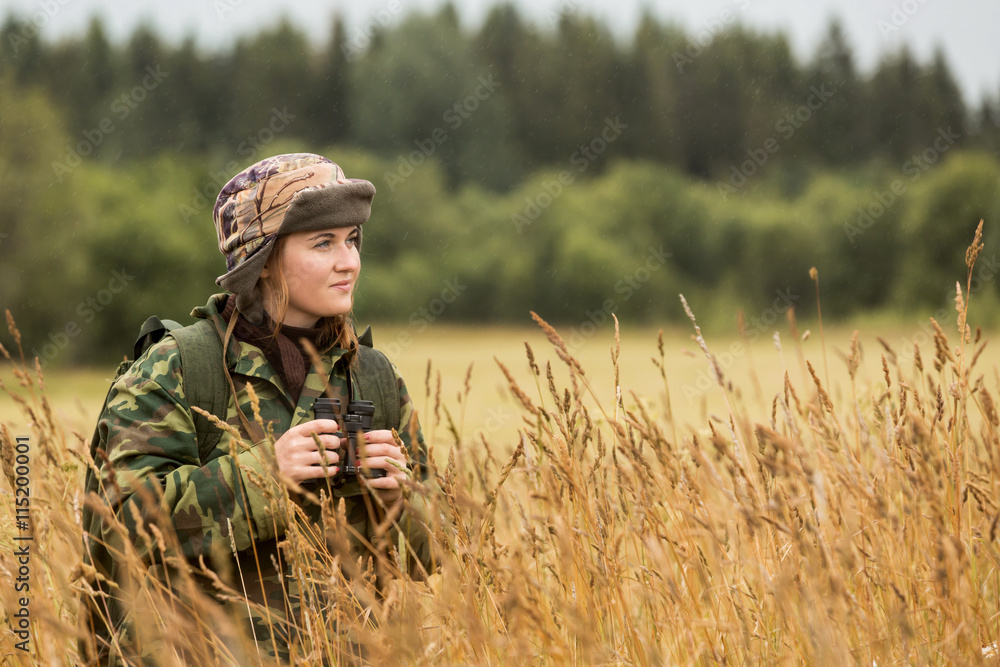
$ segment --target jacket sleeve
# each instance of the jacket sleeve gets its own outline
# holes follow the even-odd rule
[[[147,523],[168,524],[174,531],[184,556],[210,555],[215,548],[244,550],[254,542],[284,534],[281,518],[270,511],[273,478],[264,464],[260,442],[233,455],[226,453],[202,465],[191,410],[184,396],[179,353],[176,342],[168,337],[148,350],[115,384],[106,410],[98,423],[106,444],[107,461],[99,462],[103,493],[141,555],[155,559],[144,539],[138,538]],[[113,545],[115,531],[105,525],[103,535]],[[230,437],[223,435],[223,445]]]
[[[393,364],[400,396],[400,423],[396,429],[407,450],[410,461],[410,466],[414,473],[413,479],[422,485],[425,491],[421,493],[410,493],[406,495],[406,510],[398,520],[398,528],[392,532],[391,537],[397,541],[402,537],[411,556],[417,559],[427,573],[433,573],[435,569],[435,561],[431,543],[432,538],[428,531],[433,525],[430,520],[440,498],[440,490],[428,466],[427,448],[418,420],[417,415],[403,379]]]

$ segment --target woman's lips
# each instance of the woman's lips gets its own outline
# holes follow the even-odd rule
[[[345,280],[331,285],[332,288],[342,291],[349,292],[351,289],[351,285],[350,281]]]

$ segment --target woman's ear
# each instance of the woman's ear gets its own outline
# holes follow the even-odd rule
[[[270,272],[267,266],[266,266],[261,270],[259,278],[266,278],[269,276]]]

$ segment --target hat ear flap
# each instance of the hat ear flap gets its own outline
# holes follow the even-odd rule
[[[263,323],[264,319],[263,296],[259,280],[249,293],[245,292],[236,293],[236,305],[241,313],[251,324],[256,325]]]

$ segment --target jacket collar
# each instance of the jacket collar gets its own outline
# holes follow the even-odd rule
[[[273,383],[284,391],[283,383],[267,361],[263,352],[258,346],[231,337],[226,354],[226,363],[231,372],[259,378]],[[230,295],[225,293],[211,295],[205,305],[192,309],[191,316],[200,319],[210,319],[216,324],[217,330],[224,334],[228,325],[221,314]],[[335,363],[346,354],[345,350],[335,347],[318,354],[326,369],[332,369]],[[307,384],[310,384],[311,376],[315,375],[315,368],[311,367],[307,375]]]

